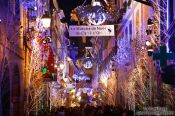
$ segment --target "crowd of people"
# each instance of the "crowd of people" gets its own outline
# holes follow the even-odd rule
[[[111,106],[101,106],[95,107],[87,105],[88,106],[83,107],[85,108],[81,107],[67,108],[66,108],[62,106],[57,109],[56,116],[134,116],[134,112],[129,110],[119,108]]]

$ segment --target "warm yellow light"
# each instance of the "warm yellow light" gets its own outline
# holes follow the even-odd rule
[[[71,92],[74,93],[75,93],[75,89],[72,89]]]
[[[100,79],[102,84],[106,87],[107,87],[108,80],[108,76],[104,74],[102,74],[102,78]]]
[[[81,101],[81,96],[79,96],[78,99],[78,101]]]
[[[49,18],[43,18],[41,19],[43,26],[43,27],[47,28],[51,27],[50,26],[51,19]]]
[[[146,41],[145,45],[146,43],[146,46],[151,46],[151,42],[150,41]]]
[[[43,27],[48,28],[50,27],[51,19],[48,12],[46,11],[44,15],[42,17],[41,21],[43,25]]]

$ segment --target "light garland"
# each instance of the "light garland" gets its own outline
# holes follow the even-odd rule
[[[100,80],[102,84],[106,87],[107,87],[108,80],[110,75],[108,71],[107,72],[103,72],[100,76]]]
[[[33,68],[34,74],[39,71],[41,70],[42,64],[42,58],[41,60],[42,55],[41,51],[41,47],[38,41],[42,40],[40,39],[42,38],[35,37],[32,41],[31,43],[32,45],[31,62],[30,66],[32,66],[29,68],[32,68],[31,71]]]

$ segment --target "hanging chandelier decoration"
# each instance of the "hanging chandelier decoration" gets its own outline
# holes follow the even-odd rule
[[[83,57],[85,57],[83,61],[83,67],[86,69],[91,69],[93,66],[93,60],[94,56],[92,54],[92,47],[85,47],[86,51],[85,52],[85,56]]]
[[[100,2],[95,1],[94,3],[93,1],[91,5],[81,6],[79,6],[72,11],[71,15],[73,20],[75,20],[79,19],[79,20],[88,24],[96,25],[100,25],[104,23],[104,22],[108,20],[108,21],[112,21],[112,17],[109,12],[105,10],[104,6],[102,6]],[[74,17],[75,16],[77,17]]]
[[[84,60],[83,67],[86,69],[91,69],[93,67],[93,63],[91,59],[89,58],[88,58]]]

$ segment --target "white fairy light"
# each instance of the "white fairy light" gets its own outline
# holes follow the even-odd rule
[[[63,63],[60,63],[60,67],[59,65],[60,69],[62,69],[63,70],[65,66]]]
[[[58,67],[55,63],[54,67],[57,68]]]

